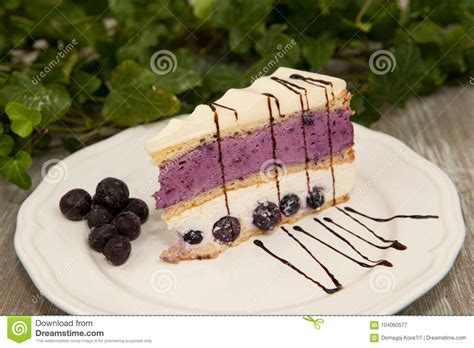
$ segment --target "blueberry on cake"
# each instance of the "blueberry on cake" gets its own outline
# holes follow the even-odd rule
[[[252,236],[267,233],[283,223],[292,223],[304,216],[347,201],[355,179],[353,143],[353,127],[350,120],[352,113],[349,106],[350,95],[343,80],[329,76],[286,68],[280,68],[270,76],[260,78],[247,88],[228,90],[222,98],[208,105],[198,105],[191,115],[178,119],[172,119],[164,129],[146,144],[146,148],[159,170],[159,189],[154,195],[156,205],[170,230],[177,234],[177,242],[162,253],[161,258],[169,263],[182,260],[216,258],[220,253],[247,240]]]

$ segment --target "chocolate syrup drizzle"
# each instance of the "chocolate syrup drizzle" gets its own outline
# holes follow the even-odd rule
[[[222,150],[221,141],[220,129],[219,120],[219,116],[217,112],[216,107],[213,105],[216,103],[212,103],[208,105],[214,113],[214,121],[216,128],[216,134],[218,149],[218,161],[220,166],[221,172],[222,184],[222,188],[225,200],[225,204],[228,216],[230,213],[229,203],[226,185],[225,174],[225,168],[223,162]]]
[[[261,93],[267,97],[267,104],[269,112],[269,120],[271,133],[272,147],[272,152],[274,164],[275,167],[276,165],[276,159],[277,161],[276,152],[276,141],[274,131],[274,120],[271,103],[271,97],[275,98],[277,105],[278,106],[279,105],[278,100],[277,98],[272,95],[268,93]],[[274,168],[274,175],[277,192],[278,203],[279,201],[280,203],[281,198],[279,178],[278,168]],[[279,106],[278,109],[281,118],[281,112],[280,114]]]
[[[397,240],[388,240],[377,234],[371,229],[366,225],[359,220],[354,217],[350,214],[349,214],[345,211],[337,207],[336,209],[344,214],[363,227],[378,239],[383,242],[387,243],[391,243],[391,247],[392,247],[397,250],[404,250],[408,248],[405,245],[401,243]]]
[[[238,117],[238,113],[234,108],[228,107],[224,105],[219,104],[215,102],[214,102],[212,103],[211,104],[211,105],[220,107],[230,111],[233,111],[235,118],[235,119],[237,122],[239,118]]]
[[[405,250],[407,247],[397,241],[394,241],[393,243],[383,246],[373,243],[355,233],[335,222],[331,219],[327,217],[324,217],[323,220],[332,224],[352,235],[357,238],[374,247],[380,249],[386,249],[393,248],[397,250]]]
[[[375,261],[371,260],[367,257],[361,253],[346,239],[339,235],[317,219],[314,220],[319,223],[332,233],[342,240],[347,244],[361,256],[362,258],[371,263],[371,264],[364,262],[359,261],[344,253],[310,233],[308,232],[298,225],[293,227],[293,229],[304,234],[313,239],[316,240],[322,244],[348,259],[362,267],[367,268],[372,268],[381,265],[388,267],[392,267],[393,266],[389,261],[385,260],[379,260]]]
[[[316,83],[327,85],[331,86],[331,92],[333,100],[335,99],[335,97],[333,91],[333,83],[329,81],[318,79],[311,78],[309,77],[305,77],[299,74],[292,74],[290,77],[290,78],[295,79],[299,79],[311,84],[318,86]],[[311,82],[315,82],[315,83],[311,83]]]
[[[273,76],[269,78],[277,82],[290,90],[294,93],[299,95],[302,112],[307,111],[310,109],[309,104],[307,92],[307,89],[303,87],[286,80],[276,77]],[[305,110],[303,99],[303,94],[305,98],[307,106]],[[303,93],[302,93],[299,91],[303,91]]]
[[[279,99],[277,97],[270,93],[262,93],[262,94],[275,100],[275,104],[276,104],[279,116],[281,118],[285,117],[286,116],[282,114],[281,111]]]
[[[434,215],[397,215],[387,218],[375,218],[367,215],[363,213],[359,212],[354,209],[350,207],[345,207],[344,209],[349,212],[351,212],[369,219],[378,222],[387,222],[396,219],[400,218],[419,219],[438,219],[439,217],[440,216]]]
[[[324,89],[326,101],[327,125],[328,138],[328,142],[330,151],[330,166],[332,181],[332,202],[334,207],[336,204],[335,181],[334,167],[333,164],[333,152],[332,135],[332,131],[330,123],[330,109],[328,93],[326,86],[330,86],[333,100],[334,100],[334,93],[333,86],[332,82],[303,76],[298,74],[292,74],[289,78],[294,79],[302,80],[310,84]]]
[[[310,109],[307,90],[306,88],[286,80],[273,76],[270,78],[288,89],[299,96],[301,107],[301,119],[303,135],[305,162],[305,170],[307,189],[308,194],[311,191],[309,169],[309,161],[307,145],[306,129],[304,119],[304,113]],[[325,86],[331,86],[331,93],[334,100],[333,84],[329,81],[314,79],[296,74],[292,74],[289,78],[302,80],[308,83],[325,89],[328,133],[330,152],[330,164],[332,180],[333,205],[335,205],[335,180],[333,164],[333,153],[329,115],[329,99],[327,90]],[[221,171],[222,184],[222,188],[225,199],[226,210],[229,216],[230,214],[229,202],[226,185],[225,170],[223,160],[219,120],[219,116],[215,106],[228,110],[233,111],[236,121],[238,121],[238,112],[233,108],[213,102],[208,105],[214,113],[214,122],[216,126],[216,134],[219,157],[218,159]],[[275,100],[279,116],[284,117],[281,112],[279,100],[273,94],[267,93],[261,93],[267,97],[267,102],[269,113],[272,142],[272,148],[273,160],[276,161],[276,141],[274,131],[274,120],[271,103],[271,98]],[[275,170],[274,175],[278,198],[280,202],[280,184],[278,176],[278,170]],[[306,102],[306,109],[304,105],[304,99]],[[324,86],[318,85],[318,83],[324,85]]]
[[[296,267],[287,260],[282,258],[278,256],[272,252],[267,248],[265,246],[261,240],[254,240],[254,244],[262,249],[267,253],[284,264],[292,269],[321,288],[324,291],[328,294],[330,294],[334,293],[339,290],[339,288],[335,288],[331,289],[327,288],[320,283],[316,280],[310,277],[305,273],[298,268]]]
[[[375,244],[359,236],[355,233],[335,222],[331,219],[326,217],[323,220],[330,223],[347,232],[370,245],[380,249],[393,248],[397,250],[405,250],[406,246],[395,240],[387,240],[377,234],[351,215],[346,212],[346,210],[377,222],[387,222],[397,218],[424,219],[436,219],[440,217],[433,215],[398,215],[388,218],[376,218],[357,211],[349,207],[345,207],[345,211],[339,208],[338,210],[348,216],[371,232],[376,237],[382,241],[390,243],[390,245],[382,246]],[[332,229],[317,218],[313,218],[313,220],[346,244],[368,263],[359,261],[339,250],[297,225],[293,227],[294,230],[302,233],[324,245],[330,249],[362,267],[367,268],[371,268],[379,266],[393,267],[392,263],[384,259],[375,261],[370,259],[359,251],[346,239]],[[322,268],[331,279],[336,288],[326,288],[317,281],[307,275],[288,261],[279,257],[263,245],[265,244],[259,240],[255,240],[254,244],[260,247],[270,255],[291,268],[323,289],[326,293],[330,294],[334,293],[342,288],[341,284],[323,263],[317,259],[307,247],[284,227],[280,228],[301,247]]]
[[[306,130],[305,126],[304,117],[304,112],[309,110],[309,103],[307,93],[307,89],[286,80],[272,76],[271,79],[282,85],[291,91],[299,96],[301,107],[301,122],[302,128],[304,149],[305,161],[305,170],[307,189],[308,194],[311,190],[310,184],[309,167],[309,162],[307,144]],[[303,99],[303,94],[304,94],[306,101],[307,108],[305,110]],[[305,91],[303,93],[301,91]]]
[[[284,227],[282,225],[282,230],[295,241],[321,266],[326,273],[331,279],[334,284],[337,288],[342,288],[342,286],[335,276],[330,272],[328,268],[315,257],[304,244],[300,241]]]

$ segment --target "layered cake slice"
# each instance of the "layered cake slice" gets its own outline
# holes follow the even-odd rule
[[[293,222],[304,216],[346,201],[353,186],[355,176],[353,144],[353,127],[350,120],[352,113],[349,106],[350,95],[343,80],[328,76],[280,67],[273,75],[260,78],[247,88],[228,90],[223,97],[209,105],[200,105],[187,117],[171,120],[167,126],[145,145],[159,171],[159,190],[155,193],[156,205],[170,230],[177,233],[177,242],[160,255],[163,260],[169,262],[192,259],[215,258],[221,252],[254,236],[270,231],[280,224]]]

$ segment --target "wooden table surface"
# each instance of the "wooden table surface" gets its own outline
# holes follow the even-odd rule
[[[431,96],[412,98],[403,110],[393,109],[387,110],[382,118],[372,128],[393,135],[405,143],[415,151],[439,166],[447,173],[455,184],[461,197],[463,213],[467,229],[467,235],[462,249],[452,269],[444,279],[426,294],[402,311],[401,314],[420,315],[463,315],[474,314],[473,276],[473,261],[472,256],[473,234],[474,138],[474,87],[468,85],[464,86],[445,88],[436,94]],[[10,185],[0,178],[0,314],[58,315],[64,313],[42,296],[33,284],[14,251],[13,238],[16,225],[16,217],[19,207],[28,194]],[[41,180],[41,166],[47,159],[66,157],[65,151],[57,151],[41,157],[36,157],[31,171],[34,188]]]

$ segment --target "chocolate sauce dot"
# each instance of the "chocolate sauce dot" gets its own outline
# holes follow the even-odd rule
[[[393,267],[393,264],[390,262],[386,260],[384,260],[378,264],[381,265],[388,267]]]
[[[407,248],[408,247],[403,244],[397,241],[396,241],[394,242],[393,242],[391,246],[395,249],[398,250],[406,250]]]

